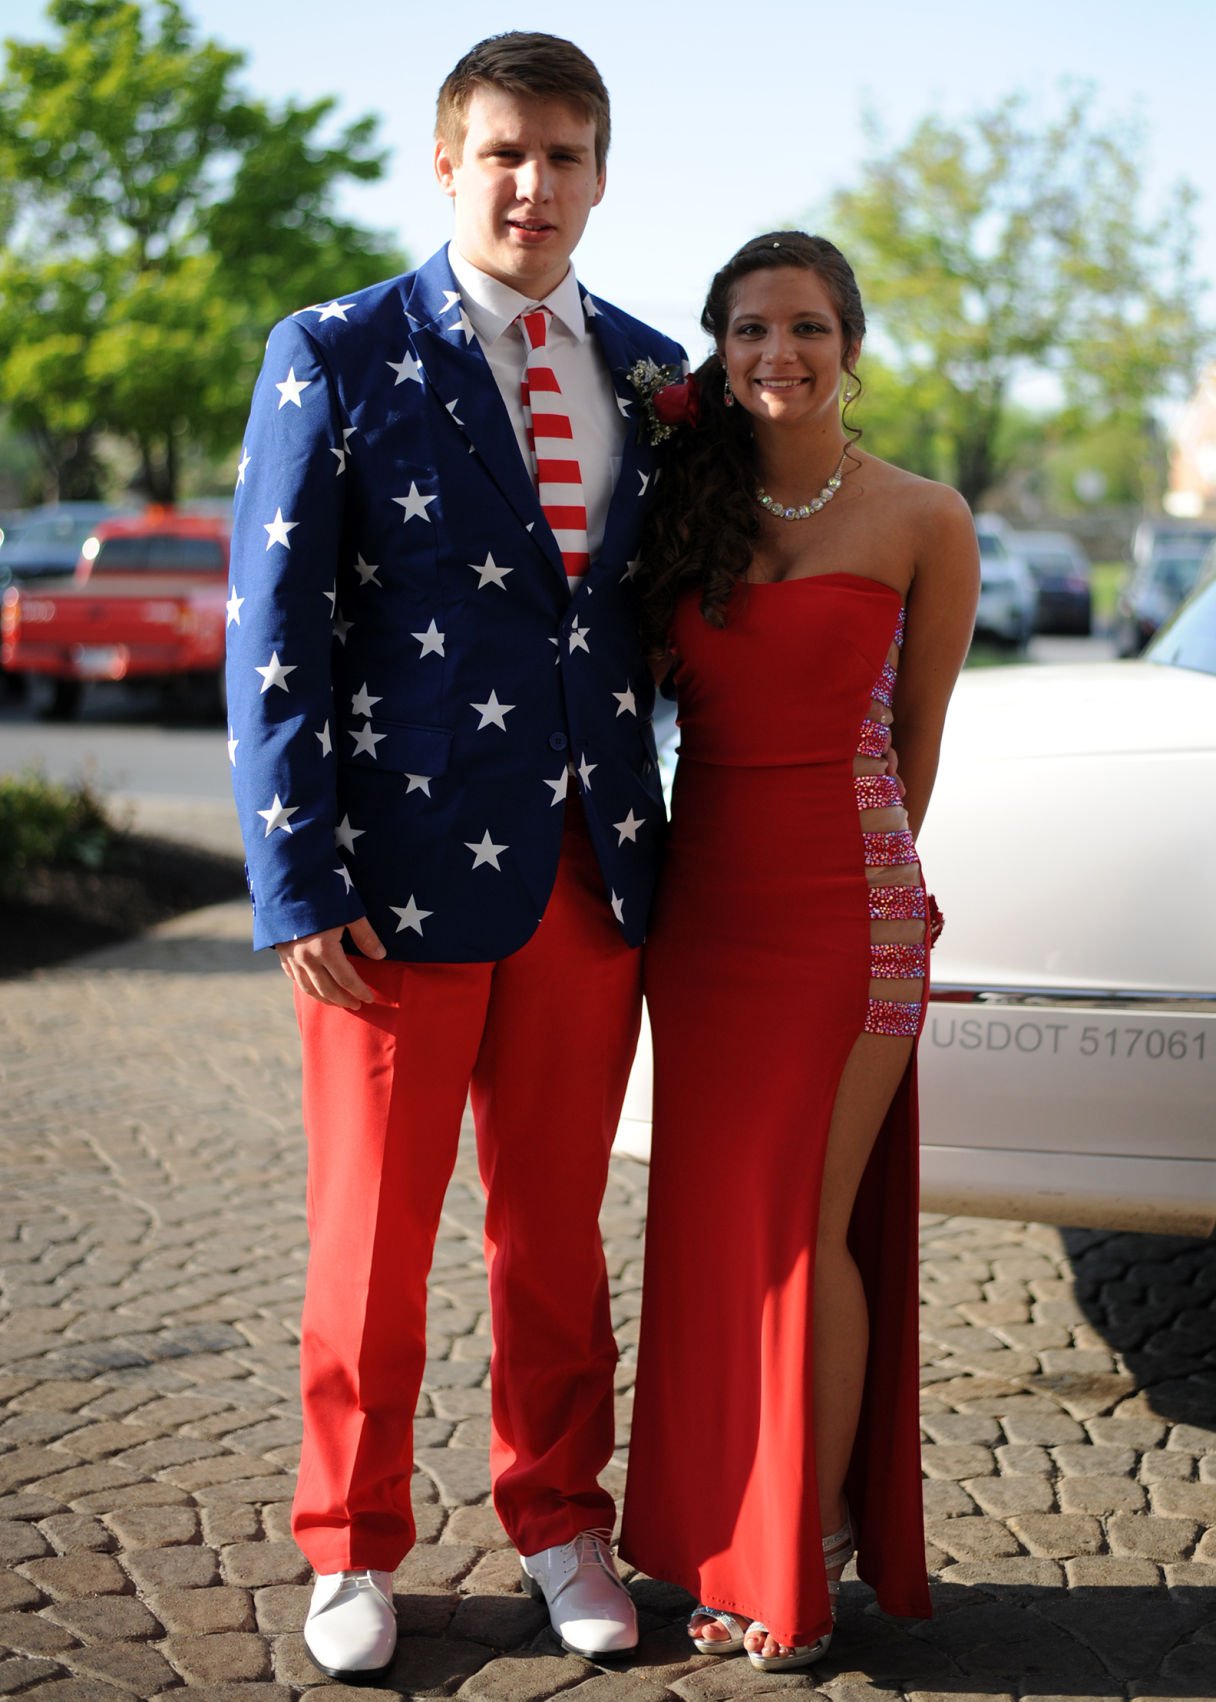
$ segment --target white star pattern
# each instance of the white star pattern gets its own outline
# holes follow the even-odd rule
[[[650,475],[639,470],[640,485],[639,496],[644,495],[648,487],[650,480]]]
[[[445,634],[439,631],[433,618],[425,632],[415,632],[410,635],[421,644],[420,659],[429,654],[438,654],[441,658],[445,656],[444,642]]]
[[[403,521],[407,523],[411,518],[421,518],[430,523],[430,518],[426,511],[429,504],[437,500],[437,495],[422,496],[419,492],[416,482],[412,481],[407,496],[392,498],[393,502],[403,507]]]
[[[635,558],[627,561],[627,571],[624,579],[632,579],[641,567],[641,558]]]
[[[421,386],[424,382],[422,364],[407,350],[404,354],[400,362],[387,361],[386,363],[396,374],[394,387],[408,381],[416,382]]]
[[[599,765],[588,762],[586,755],[584,753],[577,770],[583,788],[588,791],[591,789],[590,775]]]
[[[398,933],[410,928],[421,936],[423,934],[422,921],[434,913],[429,910],[425,910],[418,907],[412,893],[405,907],[389,906],[399,919],[396,931]]]
[[[480,713],[481,719],[476,730],[482,730],[491,724],[505,731],[505,717],[515,706],[511,704],[502,704],[497,700],[496,693],[493,689],[485,703],[473,703],[469,706]]]
[[[289,532],[297,527],[299,523],[294,521],[285,520],[282,514],[281,507],[277,507],[273,523],[263,523],[263,528],[268,532],[267,551],[276,543],[290,549]]]
[[[459,331],[464,334],[466,345],[471,342],[475,333],[471,322],[462,305],[457,324],[449,329],[453,331]]]
[[[346,310],[353,306],[354,302],[341,302],[337,300],[333,300],[328,303],[308,309],[319,314],[319,323],[323,323],[328,320],[336,318],[343,323],[347,323]]]
[[[289,370],[286,380],[274,385],[280,394],[279,410],[289,403],[302,410],[301,396],[304,389],[310,387],[313,381],[301,381],[296,379],[293,365]]]
[[[277,651],[273,651],[268,665],[255,667],[255,671],[264,679],[258,695],[263,695],[274,686],[286,692],[290,690],[286,682],[286,676],[296,670],[296,665],[285,665],[280,662]]]
[[[346,814],[334,830],[335,844],[342,850],[353,853],[355,839],[362,837],[365,831],[352,826],[349,820],[350,815]]]
[[[352,696],[352,704],[351,711],[352,715],[371,718],[373,706],[381,701],[381,697],[369,695],[368,683],[365,682],[364,686]]]
[[[572,622],[571,629],[569,633],[569,650],[571,654],[577,648],[589,653],[589,647],[587,640],[589,633],[589,628],[581,626],[576,616]]]
[[[291,835],[290,817],[298,812],[299,806],[286,807],[276,792],[271,807],[256,812],[267,822],[264,837],[268,838],[274,830],[279,829]]]
[[[238,595],[235,585],[233,585],[229,599],[226,605],[226,626],[233,624],[240,625],[240,609],[246,599]]]
[[[329,723],[327,719],[320,732],[314,732],[314,736],[318,739],[323,757],[332,754],[332,742]]]
[[[354,621],[344,618],[339,611],[335,616],[333,624],[333,637],[345,646],[348,634],[354,623]]]
[[[382,583],[376,576],[379,570],[379,564],[370,564],[364,561],[361,554],[357,554],[355,568],[359,576],[361,585],[373,584],[382,588]]]
[[[589,318],[593,318],[599,316],[599,311],[589,294],[582,295],[582,303],[584,308],[585,316]]]
[[[623,900],[612,890],[610,902],[615,917],[620,924],[624,925],[623,906]]]
[[[636,818],[631,808],[622,822],[613,822],[613,827],[619,832],[618,848],[624,844],[626,840],[636,843],[637,830],[646,823],[644,818]]]
[[[231,766],[235,767],[236,763],[236,751],[240,741],[234,734],[233,728],[229,724],[227,746],[228,756]]]
[[[551,804],[555,805],[564,801],[567,797],[569,776],[569,769],[564,767],[556,780],[544,780],[543,784],[553,789],[554,794]]]
[[[337,466],[335,470],[336,477],[344,474],[346,470],[347,450],[345,446],[341,447],[331,447],[329,451],[337,460]]]
[[[472,867],[475,869],[483,864],[487,864],[501,872],[498,856],[510,847],[505,844],[494,844],[487,829],[480,843],[465,842],[466,848],[474,852],[474,861]]]
[[[416,791],[422,791],[427,797],[431,797],[430,782],[433,777],[413,774],[406,774],[407,785],[406,796]]]
[[[348,733],[355,740],[352,755],[364,753],[369,754],[374,760],[377,758],[376,745],[387,736],[374,733],[370,723],[359,729],[348,729]]]
[[[246,471],[251,462],[251,457],[249,456],[247,448],[243,446],[242,460],[238,463],[236,484],[238,488],[244,484]]]
[[[353,887],[353,881],[350,873],[345,866],[341,864],[335,868],[334,873],[340,876],[344,883],[344,892],[349,893]]]
[[[617,395],[615,399],[619,411],[623,417],[630,418],[630,410],[633,404],[631,399]]]
[[[488,553],[484,564],[469,563],[470,568],[479,573],[478,590],[490,584],[505,589],[504,581],[506,576],[515,570],[511,567],[499,566],[495,563],[492,553]]]
[[[627,684],[625,691],[611,693],[618,704],[617,719],[621,714],[628,713],[636,716],[637,712],[634,694],[631,687]]]
[[[463,427],[464,423],[456,413],[459,398],[455,398],[450,402],[445,405],[446,409],[450,414],[457,425]]]
[[[330,602],[331,616],[336,615],[337,606],[336,601],[336,580],[333,589],[323,592],[322,595]]]
[[[438,316],[443,317],[456,305],[462,301],[461,294],[457,291],[445,290],[443,291],[444,301]]]

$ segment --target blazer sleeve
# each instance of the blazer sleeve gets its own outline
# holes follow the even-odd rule
[[[254,915],[254,947],[262,948],[350,922],[364,911],[335,850],[336,776],[331,660],[345,483],[340,408],[328,364],[303,325],[291,318],[275,326],[255,390],[235,496],[229,592],[227,671],[230,762]]]

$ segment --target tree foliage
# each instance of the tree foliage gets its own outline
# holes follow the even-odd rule
[[[1155,215],[1144,212],[1143,138],[1135,124],[1098,122],[1092,89],[1066,90],[1058,117],[1037,125],[1022,95],[955,126],[933,116],[921,121],[903,144],[886,153],[874,122],[870,127],[876,154],[864,165],[858,185],[833,196],[829,228],[857,269],[882,362],[859,420],[891,429],[901,405],[910,415],[905,440],[974,503],[1004,472],[1002,430],[1015,386],[1030,374],[1051,374],[1063,405],[1096,424],[1115,417],[1148,425],[1158,404],[1192,383],[1207,340],[1193,267],[1195,191],[1180,183]]]
[[[343,179],[374,180],[384,171],[370,116],[332,132],[332,99],[272,108],[239,86],[244,55],[198,38],[178,0],[52,0],[47,13],[59,34],[50,44],[8,42],[0,102],[0,403],[40,449],[52,495],[97,495],[99,433],[122,437],[135,449],[146,494],[172,501],[184,447],[221,450],[238,437],[266,329],[284,311],[375,280],[402,265],[391,242],[336,215],[334,193]]]

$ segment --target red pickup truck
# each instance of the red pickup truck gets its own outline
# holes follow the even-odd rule
[[[48,676],[54,684],[49,714],[62,719],[76,715],[88,681],[137,679],[178,689],[202,688],[216,707],[222,707],[226,592],[230,527],[228,519],[152,508],[141,516],[101,522],[85,544],[74,575],[36,586],[14,586],[5,591],[0,609],[0,661],[13,674]]]

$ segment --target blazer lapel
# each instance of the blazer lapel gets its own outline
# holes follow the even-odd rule
[[[518,444],[498,387],[462,306],[458,285],[447,261],[446,250],[442,250],[418,271],[405,309],[424,376],[433,393],[463,433],[537,545],[565,584],[565,572],[558,547],[541,509],[533,479],[520,454]]]
[[[600,553],[605,558],[619,560],[627,547],[624,540],[635,535],[637,506],[655,475],[656,459],[653,446],[640,439],[639,420],[645,421],[642,405],[628,377],[629,369],[648,353],[628,340],[617,323],[610,307],[596,302],[588,293],[583,292],[584,308],[609,370],[628,429],[622,453],[620,470],[611,499]]]

